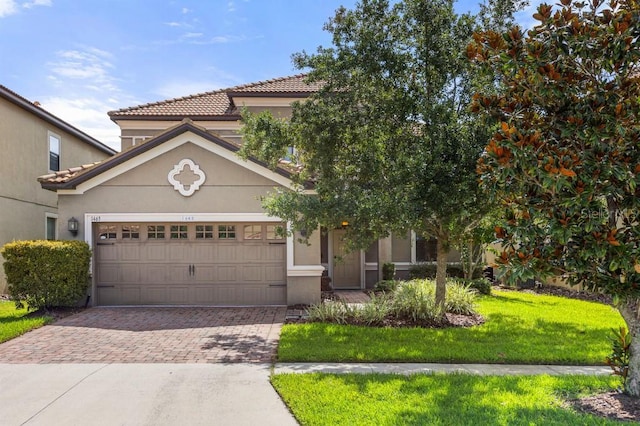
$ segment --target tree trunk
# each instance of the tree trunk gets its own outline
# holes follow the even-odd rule
[[[446,280],[447,268],[447,259],[449,250],[448,247],[448,241],[446,237],[442,235],[437,235],[437,254],[436,285],[436,293],[435,297],[436,305],[441,308],[441,314],[444,315],[445,311]]]
[[[465,269],[465,279],[470,280],[472,279],[473,273],[475,268],[474,261],[475,261],[474,254],[474,243],[470,239],[467,243],[467,249],[466,247],[467,252],[466,257],[467,255],[467,266]]]
[[[640,397],[640,321],[638,309],[638,299],[633,301],[619,304],[618,309],[625,321],[631,337],[629,368],[625,388],[626,393],[636,398]]]

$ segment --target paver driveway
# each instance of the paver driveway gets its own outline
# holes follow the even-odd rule
[[[228,362],[270,362],[274,358],[280,330],[286,315],[286,307],[216,308],[201,307],[195,308],[141,308],[137,307],[109,308],[100,307],[90,309],[35,330],[0,345],[0,363],[205,363]]]

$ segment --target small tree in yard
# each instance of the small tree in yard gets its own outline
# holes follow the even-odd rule
[[[490,112],[502,124],[488,145],[479,165],[483,186],[501,202],[506,212],[504,223],[494,229],[505,250],[497,260],[505,267],[507,279],[525,279],[537,276],[562,275],[572,284],[579,283],[612,296],[632,335],[631,356],[626,391],[636,397],[640,395],[640,225],[640,16],[638,3],[633,0],[610,1],[594,0],[583,3],[564,0],[557,8],[542,4],[534,16],[540,23],[527,33],[516,26],[502,34],[490,32],[476,34],[474,43],[468,46],[468,56],[490,75],[502,92],[482,92],[475,95],[474,110]]]
[[[362,248],[391,232],[404,233],[413,228],[420,235],[437,237],[437,304],[444,305],[447,254],[456,238],[477,224],[489,206],[481,197],[475,172],[476,163],[490,137],[487,127],[468,112],[474,85],[478,83],[463,53],[477,24],[474,16],[454,14],[452,0],[404,0],[391,5],[385,0],[362,0],[354,10],[339,9],[325,27],[333,36],[333,47],[319,48],[316,54],[301,53],[294,56],[295,66],[309,70],[307,81],[321,83],[321,90],[303,102],[294,103],[291,120],[277,120],[267,112],[256,114],[244,113],[244,154],[259,157],[274,166],[278,159],[287,156],[287,147],[295,147],[294,162],[304,165],[298,178],[300,183],[312,179],[316,195],[310,196],[300,191],[283,191],[264,202],[269,213],[291,222],[296,229],[316,230],[319,225],[334,228],[348,220],[346,238],[353,248]],[[499,4],[512,4],[506,0],[500,0]]]

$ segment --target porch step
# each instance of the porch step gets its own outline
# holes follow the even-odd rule
[[[334,293],[337,298],[342,301],[349,304],[353,303],[354,304],[359,304],[366,303],[370,300],[370,296],[366,293],[360,290],[335,290]]]

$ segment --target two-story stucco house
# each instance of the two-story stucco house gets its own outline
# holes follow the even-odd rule
[[[0,246],[14,240],[37,239],[54,239],[58,237],[60,219],[58,209],[58,198],[56,193],[43,189],[35,178],[49,172],[54,172],[78,165],[97,162],[109,157],[117,152],[43,109],[37,103],[33,103],[0,84],[0,146],[2,153],[0,157],[0,174],[2,178],[0,189]],[[0,294],[6,291],[6,283],[0,257]]]
[[[328,273],[335,289],[355,289],[371,287],[379,280],[382,263],[392,261],[403,271],[416,261],[433,260],[434,248],[430,242],[417,239],[412,235],[392,237],[376,242],[367,250],[344,255],[342,251],[342,228],[313,233],[309,245],[298,243],[296,236],[282,237],[277,229],[288,225],[264,212],[260,199],[278,187],[292,188],[291,175],[295,170],[285,162],[275,171],[256,160],[244,161],[235,154],[240,144],[240,109],[245,107],[254,112],[266,109],[285,117],[290,115],[292,102],[307,97],[319,87],[305,84],[303,74],[112,111],[109,115],[121,128],[122,152],[97,165],[56,172],[40,178],[42,186],[58,193],[61,218],[58,232],[69,239],[64,223],[69,217],[77,217],[81,223],[79,236],[94,248],[92,303],[100,305],[140,304],[155,305],[275,305],[319,302],[321,274]]]

